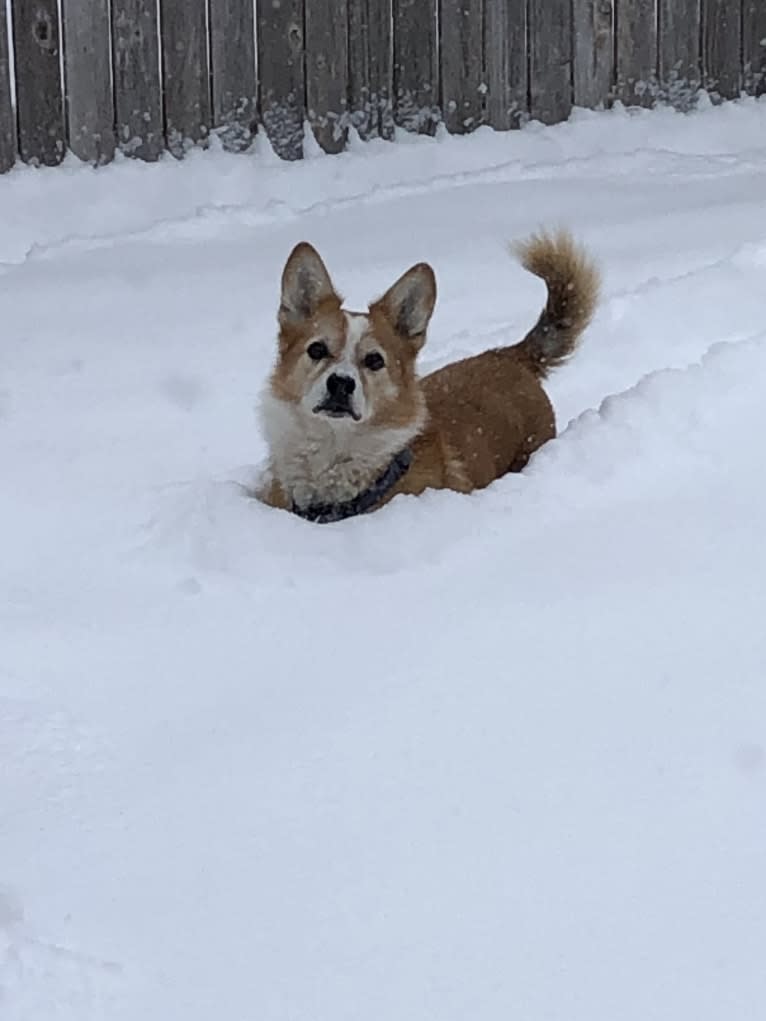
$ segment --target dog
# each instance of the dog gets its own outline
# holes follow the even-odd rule
[[[599,297],[599,271],[587,252],[564,231],[536,234],[514,247],[523,266],[546,283],[548,299],[537,321],[521,342],[487,351],[447,365],[421,379],[415,367],[436,302],[436,277],[428,263],[415,264],[363,313],[346,310],[321,257],[313,246],[303,241],[293,249],[282,272],[277,359],[260,403],[261,420],[269,451],[269,464],[258,496],[266,504],[291,511],[314,523],[334,522],[379,509],[398,494],[420,494],[429,489],[450,489],[464,494],[482,488],[507,473],[521,470],[535,451],[556,434],[554,410],[541,384],[549,372],[569,358],[593,315]]]

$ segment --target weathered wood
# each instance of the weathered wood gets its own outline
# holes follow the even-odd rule
[[[35,165],[56,165],[63,159],[65,148],[63,97],[60,69],[60,36],[57,0],[13,0],[12,9],[19,148],[21,159]]]
[[[276,8],[271,0],[257,0],[257,26],[258,72],[260,87],[260,117],[275,152],[284,159],[294,160],[301,158],[303,150],[304,88],[303,39],[304,10],[303,0],[281,0]]]
[[[211,127],[211,106],[206,13],[206,0],[160,0],[160,7],[163,66],[163,83],[165,114],[165,133],[167,148],[179,158],[189,146],[206,141]]]
[[[579,106],[593,108],[607,104],[612,96],[615,70],[614,54],[614,13],[612,0],[573,0],[574,39],[573,68],[573,83],[574,103]]]
[[[758,96],[766,94],[766,3],[762,0],[743,0],[743,43],[744,87],[750,94]]]
[[[659,0],[659,84],[661,98],[682,110],[688,110],[694,105],[700,84],[700,9],[699,0]]]
[[[498,130],[503,130],[520,126],[528,115],[527,15],[527,0],[486,0],[484,12],[485,22],[485,47],[486,119],[489,125]]]
[[[394,0],[393,8],[394,24],[394,118],[397,125],[410,131],[428,134],[433,134],[439,121],[436,0]]]
[[[114,119],[110,64],[110,29],[108,0],[62,0],[62,16],[65,96],[68,144],[71,150],[82,160],[96,164],[111,162],[115,152]]]
[[[242,151],[250,145],[255,131],[256,97],[254,16],[253,0],[210,0],[209,10],[213,121],[214,127],[219,130],[225,148],[232,151]]]
[[[326,153],[337,153],[343,150],[347,139],[348,107],[348,16],[346,0],[305,0],[305,25],[306,99],[307,117],[317,140]]]
[[[389,139],[393,136],[392,77],[392,0],[347,0],[349,20],[349,86],[351,122],[363,138],[381,137]]]
[[[657,74],[657,15],[656,0],[616,0],[616,95],[626,106],[653,106],[658,93]]]
[[[13,167],[16,157],[16,127],[12,102],[9,51],[9,41],[7,31],[6,6],[3,1],[0,5],[0,174]]]
[[[155,161],[164,150],[164,137],[159,47],[157,0],[111,0],[112,12],[112,38],[115,118],[118,144],[124,153],[146,161]]]
[[[548,124],[556,123],[568,118],[572,105],[572,10],[570,0],[529,0],[529,38],[530,112],[532,117]]]
[[[741,7],[730,0],[702,0],[701,7],[702,33],[702,66],[704,86],[715,99],[730,99],[739,95],[742,83],[741,64]]]
[[[485,85],[483,71],[483,14],[484,0],[442,0],[440,18],[441,105],[446,126],[451,133],[458,134],[473,130],[483,122]]]

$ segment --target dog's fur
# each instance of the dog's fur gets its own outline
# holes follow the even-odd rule
[[[567,233],[536,235],[515,247],[523,266],[545,282],[549,296],[538,321],[521,342],[455,362],[419,380],[415,360],[423,345],[437,296],[433,269],[424,263],[413,266],[365,313],[347,312],[317,251],[307,243],[298,244],[287,260],[282,279],[277,361],[261,403],[262,420],[270,451],[270,469],[260,498],[275,507],[299,509],[315,504],[332,505],[352,500],[374,483],[403,449],[411,451],[411,467],[377,505],[382,505],[398,493],[420,494],[429,487],[467,492],[484,487],[507,472],[521,470],[535,450],[556,434],[553,409],[540,381],[572,354],[595,309],[600,279],[594,263]]]

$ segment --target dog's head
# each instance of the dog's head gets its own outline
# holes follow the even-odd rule
[[[422,415],[422,402],[415,370],[416,356],[423,344],[436,299],[436,281],[431,267],[423,263],[413,266],[365,313],[345,311],[320,255],[308,243],[299,243],[291,253],[283,270],[279,322],[279,344],[277,362],[270,382],[273,395],[342,431],[370,427],[407,428]]]

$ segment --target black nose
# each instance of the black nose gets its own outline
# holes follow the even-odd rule
[[[338,400],[347,400],[355,390],[356,384],[355,380],[349,376],[332,373],[328,378],[326,384],[327,390],[331,398]]]

